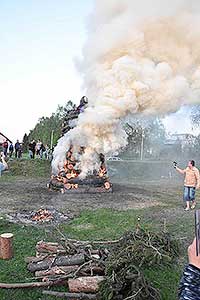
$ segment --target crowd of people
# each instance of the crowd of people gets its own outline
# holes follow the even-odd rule
[[[49,146],[46,144],[45,146],[40,139],[36,142],[33,140],[29,143],[28,147],[29,151],[29,156],[32,160],[33,159],[36,157],[40,157],[38,158],[43,159],[43,156],[45,159],[49,159],[50,158],[50,154],[51,152]]]
[[[47,144],[45,145],[42,143],[40,139],[36,142],[33,140],[31,141],[28,146],[29,158],[33,159],[36,157],[41,159],[45,158],[46,159],[50,159],[51,155],[51,152],[49,147]],[[5,140],[2,144],[2,151],[5,158],[9,157],[10,158],[14,157],[18,159],[19,159],[22,157],[23,151],[23,144],[19,142],[19,140],[18,139],[14,145],[12,144],[14,143],[7,141],[9,140]]]

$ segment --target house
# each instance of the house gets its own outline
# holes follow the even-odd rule
[[[1,147],[3,143],[6,139],[10,144],[11,142],[11,140],[1,132],[0,133],[0,145]]]
[[[195,141],[195,136],[191,134],[172,134],[170,138],[172,142],[172,143],[181,145],[181,146],[182,151],[185,147],[189,146],[193,146]]]

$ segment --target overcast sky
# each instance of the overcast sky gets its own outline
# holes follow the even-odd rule
[[[22,139],[25,132],[28,133],[35,125],[38,119],[43,116],[48,116],[57,109],[58,104],[63,105],[69,98],[77,102],[80,98],[82,94],[81,89],[81,78],[75,68],[73,61],[74,57],[80,57],[82,48],[87,35],[85,23],[88,15],[92,10],[93,0],[41,0],[0,0],[0,38],[1,42],[0,51],[0,94],[1,104],[0,131],[15,141],[17,138]],[[192,129],[187,117],[187,110],[181,112],[166,119],[165,123],[168,131],[186,132]]]

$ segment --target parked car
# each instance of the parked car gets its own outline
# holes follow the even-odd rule
[[[121,158],[117,157],[109,157],[105,160],[112,161],[121,161]]]

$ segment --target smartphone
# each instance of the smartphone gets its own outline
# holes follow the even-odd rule
[[[199,256],[200,254],[200,210],[196,210],[195,213],[195,228],[196,244],[196,255]]]

